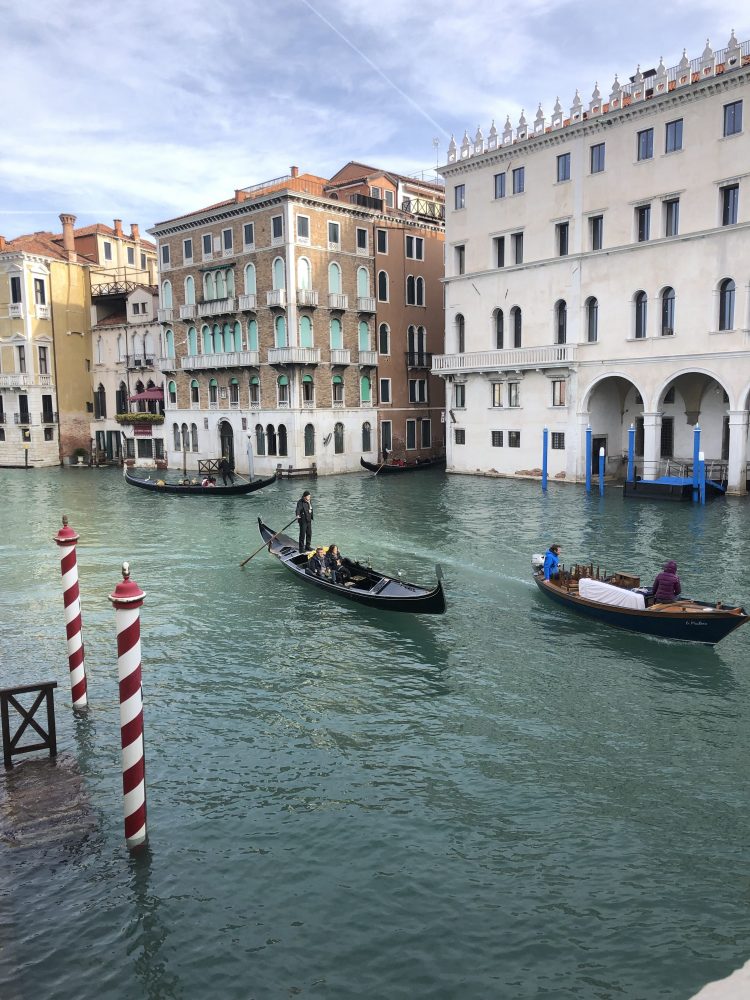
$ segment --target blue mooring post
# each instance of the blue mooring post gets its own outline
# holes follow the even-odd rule
[[[700,444],[701,432],[700,425],[696,424],[694,428],[693,449],[693,454],[692,499],[694,503],[699,501],[699,464]]]
[[[604,481],[605,459],[605,450],[602,446],[599,450],[599,467],[598,471],[599,481],[599,490],[600,496],[604,496]]]
[[[627,482],[631,483],[634,482],[634,460],[635,438],[635,428],[633,424],[631,424],[628,431],[628,454],[627,477]]]
[[[706,494],[706,480],[705,457],[703,452],[699,452],[699,459],[698,463],[699,469],[699,487],[700,503],[705,506]]]
[[[543,492],[547,492],[548,466],[548,429],[545,425],[543,429],[543,442],[542,465],[542,488]]]
[[[592,430],[589,424],[586,429],[585,458],[586,467],[585,480],[586,486],[585,486],[587,494],[591,494],[592,450]]]

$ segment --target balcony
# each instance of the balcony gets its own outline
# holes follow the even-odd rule
[[[199,317],[207,317],[231,314],[236,311],[236,301],[234,297],[225,297],[227,298],[205,301],[198,304],[198,313]]]
[[[286,289],[273,289],[266,292],[266,302],[268,307],[275,308],[286,308]]]
[[[315,403],[314,399],[312,400],[306,400],[306,399],[302,401],[302,409],[315,409]]]
[[[318,307],[318,291],[313,289],[298,289],[297,296],[299,306],[313,308]]]
[[[257,297],[255,293],[248,293],[239,295],[239,310],[245,312],[252,312],[256,311],[257,305]]]
[[[438,375],[478,372],[494,372],[506,370],[542,369],[570,367],[576,360],[576,345],[570,344],[502,350],[497,350],[459,354],[433,356],[432,373]]]
[[[434,221],[444,223],[445,219],[445,204],[433,202],[422,198],[403,198],[401,208],[403,212]]]
[[[378,365],[378,355],[376,351],[367,351],[359,350],[359,366],[374,367]]]
[[[23,303],[10,303],[8,309],[9,307],[9,317],[12,319],[22,319],[24,314]]]
[[[348,308],[348,297],[346,294],[334,293],[328,293],[328,303],[329,309],[343,311]]]
[[[41,424],[53,424],[59,422],[59,416],[57,412],[47,411],[43,411],[41,418]]]
[[[173,313],[174,311],[172,307],[167,308],[161,308],[157,310],[157,321],[160,323],[173,323]]]
[[[176,371],[178,367],[176,358],[171,357],[160,357],[155,359],[156,366],[163,372],[172,372]]]
[[[357,297],[357,311],[361,313],[376,313],[376,299],[373,297],[366,296],[368,297]]]
[[[32,425],[32,421],[30,413],[27,411],[19,413],[14,413],[14,423],[17,425],[29,426]]]
[[[331,357],[331,365],[350,365],[350,350],[346,349],[331,349],[330,353]]]
[[[148,369],[152,369],[154,365],[154,357],[138,356],[129,356],[126,361],[126,365],[129,370]]]
[[[49,320],[51,315],[50,306],[45,304],[41,304],[37,303],[35,307],[36,314],[36,318],[40,320]]]
[[[198,370],[239,367],[257,367],[260,362],[259,350],[238,352],[211,354],[189,355],[180,359],[180,366],[182,370]]]
[[[272,365],[289,364],[318,365],[320,361],[320,348],[313,348],[286,347],[282,348],[269,349],[268,354],[268,363]]]
[[[407,352],[406,357],[407,368],[428,369],[432,368],[433,358],[432,353],[422,352]]]
[[[179,315],[181,320],[191,320],[196,318],[196,306],[193,302],[188,304],[179,305]]]

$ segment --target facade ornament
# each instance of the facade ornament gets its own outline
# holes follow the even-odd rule
[[[488,135],[488,149],[493,150],[497,148],[498,142],[498,132],[493,118],[491,125]]]
[[[570,112],[571,121],[580,120],[582,104],[578,89],[577,88]]]
[[[597,81],[591,96],[591,100],[589,104],[589,113],[599,113],[601,110],[601,95]]]
[[[712,75],[715,71],[716,60],[714,52],[710,45],[709,41],[707,38],[706,46],[701,57],[701,76],[707,76]]]
[[[541,103],[539,103],[534,122],[534,130],[536,134],[544,132],[545,122],[544,115]]]
[[[455,162],[457,151],[457,147],[454,136],[452,133],[451,136],[448,148],[448,162]]]
[[[677,86],[684,85],[691,83],[690,66],[690,62],[687,57],[686,53],[686,49],[683,49],[683,54],[677,68],[678,69]]]
[[[725,64],[725,68],[735,68],[741,64],[741,55],[740,46],[735,35],[734,29],[732,29],[726,51]]]
[[[506,118],[506,122],[504,126],[503,135],[503,144],[506,144],[512,142],[512,127],[509,115]]]
[[[558,128],[562,127],[563,123],[562,108],[558,96],[556,99],[553,111],[551,122],[553,128]]]
[[[471,151],[471,142],[468,135],[468,131],[465,130],[461,145],[461,159],[466,158],[470,155]]]
[[[482,131],[480,126],[478,125],[474,141],[474,154],[476,155],[481,154],[484,150],[484,139]]]
[[[654,91],[659,93],[666,92],[668,88],[668,75],[661,55],[654,80]]]
[[[621,95],[622,88],[616,73],[610,94],[609,101],[611,107],[620,107]]]

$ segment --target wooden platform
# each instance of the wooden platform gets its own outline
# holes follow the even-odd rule
[[[285,478],[308,477],[317,478],[317,466],[314,461],[309,468],[293,468],[290,464],[286,469],[279,462],[277,465],[277,475],[279,479]]]

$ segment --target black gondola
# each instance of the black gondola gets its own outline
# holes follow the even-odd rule
[[[382,475],[397,474],[410,472],[421,471],[432,468],[442,468],[445,464],[447,459],[444,456],[408,464],[398,465],[385,463],[380,465],[368,462],[361,458],[360,463],[363,468],[369,471]]]
[[[440,570],[437,566],[438,584],[434,589],[430,590],[395,579],[349,560],[344,562],[351,575],[346,586],[307,572],[308,555],[300,552],[297,543],[290,537],[282,533],[277,534],[258,517],[258,524],[262,538],[268,545],[269,553],[274,556],[291,572],[301,579],[321,589],[341,596],[355,602],[382,610],[419,614],[443,614],[446,609]]]
[[[249,482],[237,483],[226,486],[217,484],[213,486],[202,486],[199,482],[187,481],[186,483],[172,482],[161,479],[141,478],[132,475],[125,468],[125,479],[128,484],[153,492],[186,495],[196,495],[217,497],[222,496],[233,496],[252,493],[273,483],[277,478],[276,474],[267,478],[256,479]]]

